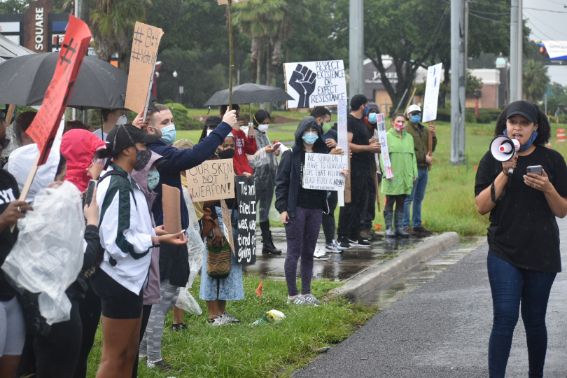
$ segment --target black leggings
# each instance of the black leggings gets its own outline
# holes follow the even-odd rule
[[[35,356],[35,362],[36,376],[39,378],[62,378],[73,377],[79,360],[80,350],[82,338],[82,324],[79,312],[79,301],[72,301],[70,320],[63,322],[53,324],[47,336],[35,336],[33,342],[33,348]]]
[[[80,314],[83,327],[82,330],[82,342],[80,352],[79,360],[76,371],[74,375],[75,378],[85,378],[87,374],[88,358],[93,345],[100,318],[101,310],[101,304],[100,299],[94,292],[89,281],[88,289],[85,294],[85,298],[80,302]]]

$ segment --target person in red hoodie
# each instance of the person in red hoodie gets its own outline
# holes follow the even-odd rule
[[[233,161],[234,170],[236,175],[252,176],[254,172],[248,161],[247,154],[252,155],[257,152],[257,146],[255,136],[254,128],[249,128],[248,135],[241,129],[240,123],[238,123],[231,132],[234,138],[235,150]],[[223,105],[220,110],[221,118],[228,109],[228,105]],[[236,112],[237,119],[239,119],[239,106],[233,105],[234,109]]]

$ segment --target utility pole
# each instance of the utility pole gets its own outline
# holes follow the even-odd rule
[[[466,62],[465,51],[465,41],[467,37],[465,33],[465,17],[464,0],[451,0],[451,162],[454,164],[463,164],[465,159],[465,130],[464,126],[465,114],[465,66]]]
[[[364,45],[364,0],[349,0],[349,72],[350,76],[349,85],[349,96],[351,97],[357,94],[364,94],[363,71]]]
[[[522,73],[523,39],[523,31],[522,0],[511,0],[511,11],[510,34],[510,90],[509,101],[511,102],[523,99],[522,98]]]

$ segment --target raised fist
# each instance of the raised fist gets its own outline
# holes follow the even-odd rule
[[[293,72],[289,81],[289,85],[299,94],[298,108],[310,108],[309,100],[310,96],[315,90],[316,78],[317,75],[306,66],[301,65],[303,64],[298,64]]]

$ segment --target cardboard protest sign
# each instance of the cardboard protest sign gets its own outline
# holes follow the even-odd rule
[[[233,198],[235,197],[233,159],[219,159],[217,160],[208,160],[197,166],[186,171],[187,182],[190,195],[194,202],[199,202],[210,201]]]
[[[157,58],[159,43],[164,33],[162,29],[139,22],[135,23],[131,53],[126,95],[125,103],[125,107],[138,113],[145,112],[149,100],[150,92],[150,87],[153,79],[154,69]]]
[[[428,71],[426,85],[424,100],[423,117],[422,122],[427,122],[435,120],[437,117],[438,99],[442,74],[442,63],[440,63],[435,65],[428,67]]]
[[[79,68],[86,54],[91,38],[91,33],[87,25],[81,20],[73,16],[69,16],[69,22],[63,43],[59,52],[59,56],[53,77],[45,93],[42,105],[32,123],[26,132],[38,146],[40,152],[38,165],[44,164],[46,160],[57,131],[57,127],[63,115],[68,97],[77,76]]]
[[[286,92],[295,99],[287,101],[288,108],[311,108],[318,106],[337,105],[339,100],[348,100],[347,94],[344,64],[342,60],[331,60],[327,61],[318,61],[306,62],[284,63],[284,70],[286,86]]]
[[[345,176],[341,173],[344,168],[344,161],[343,156],[339,155],[324,154],[318,153],[306,153],[303,171],[303,177],[302,188],[307,189],[335,191],[344,190],[345,184]]]
[[[236,191],[238,203],[238,219],[237,228],[238,232],[235,236],[236,257],[239,263],[249,265],[254,264],[256,260],[256,241],[255,237],[256,227],[256,199],[254,178],[251,176],[236,176]]]
[[[393,178],[394,176],[389,155],[388,145],[387,140],[387,133],[385,123],[385,117],[382,113],[377,115],[377,124],[378,140],[380,144],[381,148],[381,153],[384,171],[383,173],[387,179]]]
[[[162,197],[163,219],[163,224],[166,232],[171,233],[176,233],[182,230],[180,208],[180,192],[178,188],[174,187],[164,184],[162,184]]]

